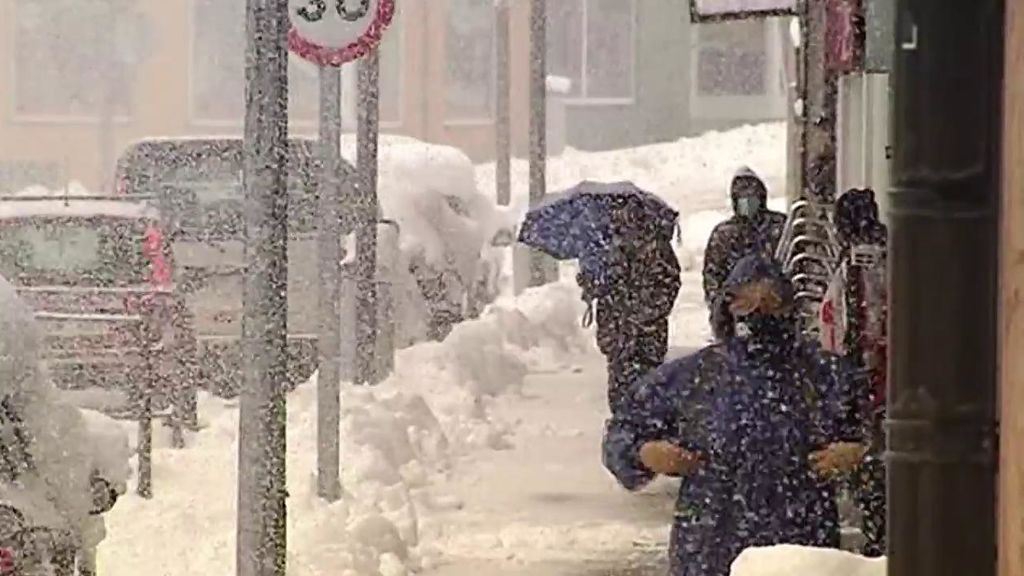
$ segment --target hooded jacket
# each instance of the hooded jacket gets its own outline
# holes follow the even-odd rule
[[[710,305],[714,303],[718,293],[736,262],[748,254],[756,253],[771,257],[774,252],[786,222],[786,215],[767,209],[767,187],[757,174],[749,168],[744,167],[736,172],[731,183],[730,190],[734,215],[714,228],[710,236],[704,253],[703,282],[705,301]],[[751,217],[741,216],[736,213],[739,187],[744,180],[753,181],[759,190],[760,207],[757,213]]]
[[[794,325],[785,335],[765,340],[764,334],[733,335],[694,354],[667,363],[631,387],[620,410],[607,422],[604,441],[604,464],[626,489],[639,489],[655,476],[639,461],[639,448],[646,442],[665,439],[701,456],[701,465],[681,482],[670,544],[671,576],[727,576],[731,563],[744,548],[786,543],[823,547],[838,547],[839,529],[833,486],[813,474],[807,459],[810,453],[832,442],[859,438],[859,428],[846,428],[842,417],[849,399],[849,380],[838,358],[821,350],[817,343],[803,338]],[[730,287],[766,278],[776,284],[783,299],[792,298],[792,288],[779,267],[761,256],[749,256],[738,263],[729,279]]]
[[[887,228],[881,221],[874,191],[870,189],[851,189],[839,197],[836,202],[833,218],[844,256],[848,251],[851,244],[870,244],[885,247],[887,243]]]

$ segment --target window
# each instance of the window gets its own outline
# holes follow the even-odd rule
[[[495,95],[495,10],[493,0],[449,0],[446,40],[447,68],[446,95],[446,115],[448,119],[461,120],[484,120],[493,118]]]
[[[381,124],[397,124],[401,122],[402,74],[402,65],[404,60],[402,56],[404,29],[403,6],[405,2],[396,2],[396,11],[391,25],[385,33],[380,46],[379,65],[379,81],[380,85],[379,104],[379,120]]]
[[[80,218],[55,218],[35,217],[30,219],[9,220],[0,227],[0,267],[7,278],[27,277],[63,284],[83,284],[107,286],[120,286],[146,283],[149,264],[143,252],[144,221],[128,219],[110,219],[102,217]]]
[[[634,0],[561,0],[548,3],[547,63],[550,75],[566,77],[572,81],[570,97],[576,99],[618,101],[632,99],[634,95],[636,10]]]
[[[131,113],[131,90],[122,88],[127,84],[127,72],[123,66],[113,66],[111,55],[106,58],[108,65],[99,64],[117,48],[115,40],[108,32],[110,28],[107,3],[99,0],[52,0],[45,2],[18,0],[15,6],[14,69],[14,111],[16,116],[41,118],[54,117],[96,119],[107,109],[122,117]],[[106,90],[111,86],[123,86],[118,90]],[[104,99],[112,96],[109,105]]]
[[[243,123],[245,108],[245,0],[194,0],[192,17],[193,27],[191,91],[193,117],[201,121],[236,124]],[[312,65],[306,67],[289,61],[289,106],[291,118],[298,121],[312,122],[316,120],[318,109],[318,81],[316,67]]]
[[[736,21],[725,23],[703,24],[698,25],[699,43],[697,69],[697,91],[700,96],[758,96],[767,94],[767,76],[768,60],[765,22],[759,21]]]
[[[194,118],[207,122],[241,124],[244,118],[245,105],[244,98],[245,80],[244,63],[245,45],[245,0],[194,0],[192,60],[192,111]],[[400,115],[401,46],[399,30],[401,9],[382,43],[381,62],[381,122],[397,122]],[[319,107],[319,67],[292,56],[289,61],[289,107],[291,120],[303,123],[316,123]]]

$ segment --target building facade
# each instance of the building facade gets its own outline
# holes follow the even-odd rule
[[[72,178],[96,187],[120,150],[138,138],[241,134],[244,114],[244,0],[0,0],[0,185],[7,190],[34,183],[56,186]],[[674,139],[708,129],[785,117],[785,81],[782,75],[782,36],[775,21],[691,26],[686,2],[678,0],[556,0],[548,3],[548,73],[570,80],[566,103],[567,144],[580,149],[608,149]],[[381,49],[381,130],[460,147],[477,161],[494,157],[495,53],[493,0],[399,0],[398,15]],[[529,1],[511,1],[511,111],[515,154],[525,154],[528,122]],[[293,58],[290,62],[290,129],[293,134],[316,134],[317,68]],[[115,26],[111,15],[122,9],[138,12],[142,23]],[[345,102],[354,103],[350,88]]]

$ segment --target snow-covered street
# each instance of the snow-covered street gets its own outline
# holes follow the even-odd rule
[[[417,346],[399,355],[399,378],[371,391],[349,390],[345,397],[343,465],[347,497],[338,505],[324,506],[313,497],[314,388],[302,387],[289,398],[292,565],[297,573],[324,574],[348,567],[352,574],[401,574],[412,567],[439,576],[478,573],[485,565],[489,574],[656,574],[663,560],[674,490],[671,482],[660,483],[636,495],[622,490],[601,466],[599,447],[606,406],[604,362],[590,344],[591,335],[578,327],[580,305],[574,289],[565,283],[530,292],[516,301],[523,309],[495,307],[479,320],[462,325],[445,344]],[[229,573],[233,561],[234,479],[237,412],[231,404],[207,398],[202,408],[207,425],[184,450],[157,449],[153,501],[127,496],[108,517],[108,537],[101,549],[100,564],[106,575],[133,574],[160,559],[158,574],[178,573],[182,563],[196,573]],[[703,339],[703,307],[683,304],[676,313],[676,343]],[[698,274],[686,274],[684,293],[697,293]]]
[[[288,397],[289,575],[400,576],[416,573],[431,576],[651,576],[663,573],[676,488],[673,481],[659,480],[636,494],[622,489],[602,466],[600,444],[607,409],[605,361],[595,348],[593,330],[580,327],[584,309],[572,264],[563,264],[560,282],[512,296],[506,260],[503,295],[477,319],[462,323],[441,343],[421,343],[398,352],[394,375],[377,388],[342,387],[342,501],[328,505],[315,495],[316,377]],[[154,460],[154,499],[146,501],[130,493],[106,516],[108,534],[98,552],[99,570],[105,576],[196,574],[225,576],[234,573],[238,404],[204,396],[200,409],[204,428],[189,439],[187,449],[172,450],[165,430],[158,430]],[[707,235],[726,207],[727,161],[706,159],[681,163],[663,174],[664,164],[654,161],[675,148],[699,151],[702,138],[613,154],[570,153],[551,164],[555,179],[602,178],[610,163],[626,178],[672,181],[671,189],[657,190],[682,210],[683,234],[676,248],[683,266],[682,285],[671,319],[671,357],[702,346],[709,340],[709,326],[701,288],[700,262]],[[704,137],[748,151],[756,163],[772,165],[783,127],[762,125]],[[478,186],[486,187],[490,166],[477,169]],[[516,199],[526,194],[522,180],[515,178]],[[621,167],[632,164],[645,168],[632,172]]]

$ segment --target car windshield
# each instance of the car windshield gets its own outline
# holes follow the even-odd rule
[[[240,178],[197,176],[192,178],[183,175],[163,183],[164,189],[180,196],[175,203],[178,207],[178,221],[183,230],[192,234],[200,234],[220,239],[240,239],[244,233],[244,217],[243,208],[244,192]],[[306,192],[298,178],[289,178],[289,227],[292,232],[310,231],[314,226],[315,208],[315,195]],[[194,203],[184,202],[185,198],[194,198]]]
[[[48,218],[29,218],[0,223],[0,270],[6,278],[29,284],[47,284],[111,286],[128,286],[146,283],[148,279],[149,263],[143,252],[143,236],[145,232],[145,222],[136,220],[93,218],[85,219]]]
[[[125,172],[137,184],[126,186],[129,194],[170,194],[168,215],[175,221],[178,229],[189,237],[219,240],[240,240],[244,233],[243,190],[241,160],[234,153],[219,154],[204,150],[201,144],[176,153],[166,152],[161,155],[153,153],[162,160],[157,162],[147,157],[145,162]],[[310,172],[312,168],[308,162],[294,160],[293,164],[302,168],[290,170],[287,183],[289,192],[288,221],[290,232],[308,232],[314,229],[316,210],[316,192]]]

